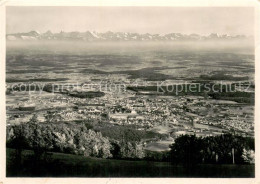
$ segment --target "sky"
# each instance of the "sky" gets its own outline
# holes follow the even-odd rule
[[[194,33],[203,35],[207,35],[211,33],[226,34],[235,35],[239,34],[250,35],[254,35],[254,9],[249,7],[178,7],[71,7],[65,7],[23,6],[18,7],[10,6],[6,9],[6,24],[7,33],[28,32],[32,30],[36,30],[40,32],[45,32],[50,29],[53,32],[68,31],[78,31],[83,32],[88,30],[91,31],[104,32],[108,31],[119,32],[133,32],[142,34],[145,33],[157,34],[176,33],[190,34]]]

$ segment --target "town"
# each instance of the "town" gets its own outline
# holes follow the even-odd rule
[[[108,81],[114,86],[113,81],[118,81],[114,76],[109,79],[107,75],[106,78],[95,79],[91,81],[92,86],[87,88],[85,83],[78,85],[70,85],[70,88],[66,87],[66,94],[60,86],[61,83],[48,92],[44,91],[13,91],[7,97],[7,125],[19,124],[28,122],[33,119],[40,123],[57,122],[72,122],[80,120],[85,120],[93,122],[105,122],[117,126],[123,126],[132,125],[138,130],[153,131],[158,133],[167,135],[168,145],[172,143],[174,139],[180,135],[195,135],[199,137],[213,136],[233,132],[243,136],[254,136],[254,119],[253,106],[248,104],[225,100],[216,100],[209,97],[188,95],[180,96],[171,96],[149,91],[134,91],[127,87],[133,87],[137,85],[136,81],[132,80],[126,79],[125,85],[118,85],[120,88],[107,88]],[[107,89],[99,96],[78,96],[78,94],[99,92],[101,89]],[[154,85],[154,82],[139,81],[141,84]],[[165,147],[166,151],[170,148]],[[103,82],[107,80],[107,83]]]

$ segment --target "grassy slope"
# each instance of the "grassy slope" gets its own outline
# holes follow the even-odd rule
[[[24,162],[18,170],[16,166],[11,168],[11,161],[14,150],[12,149],[7,149],[7,176],[36,176],[49,177],[53,176],[58,177],[254,177],[254,165],[201,165],[188,169],[181,166],[174,166],[169,163],[163,162],[139,161],[134,161],[102,159],[93,158],[68,154],[56,153],[52,153],[51,160],[48,164],[37,163],[30,161],[29,164]],[[31,155],[32,155],[32,151],[25,150],[22,157],[23,161]]]

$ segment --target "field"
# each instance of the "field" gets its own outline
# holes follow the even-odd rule
[[[252,45],[245,43],[238,45],[235,43],[221,43],[217,44],[207,43],[138,43],[108,43],[104,44],[100,43],[89,43],[67,42],[60,43],[58,42],[33,42],[17,43],[7,42],[7,82],[37,82],[52,82],[56,81],[63,82],[86,82],[90,76],[96,77],[108,75],[118,75],[127,76],[131,79],[136,79],[143,78],[147,80],[164,80],[168,79],[183,80],[235,80],[247,80],[253,78],[254,68],[254,61]],[[232,65],[235,61],[236,65]],[[66,72],[66,77],[63,76]]]
[[[12,167],[11,158],[14,153],[14,149],[7,149],[7,169],[8,177],[16,176],[31,177],[64,177],[68,176],[75,177],[142,177],[224,177],[254,177],[254,165],[209,165],[211,164],[200,165],[190,168],[186,168],[182,166],[175,166],[165,162],[141,161],[111,160],[113,159],[102,159],[58,153],[51,153],[51,158],[48,163],[38,162],[32,162],[32,160],[26,160],[32,155],[32,151],[27,150],[23,152],[22,157],[23,163],[20,167],[16,165]]]

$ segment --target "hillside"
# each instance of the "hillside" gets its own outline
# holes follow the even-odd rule
[[[49,153],[49,162],[35,161],[33,163],[31,159],[34,152],[27,150],[23,151],[22,156],[23,164],[19,166],[11,164],[11,159],[14,153],[14,149],[7,149],[7,177],[18,176],[37,177],[35,176],[44,177],[69,177],[134,177],[254,177],[254,165],[212,165],[208,164],[203,165],[199,165],[193,168],[186,168],[182,166],[175,166],[165,162],[141,161],[132,161],[108,159],[100,159],[91,157],[87,157],[69,154],[57,153]]]

